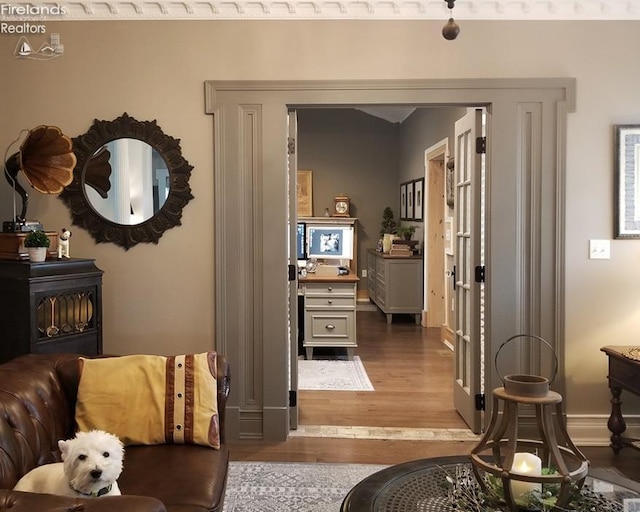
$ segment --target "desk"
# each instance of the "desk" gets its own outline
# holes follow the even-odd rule
[[[600,349],[607,354],[609,363],[608,380],[610,391],[612,396],[611,403],[611,413],[607,425],[611,433],[611,447],[616,455],[626,445],[640,450],[640,445],[637,439],[627,438],[622,435],[626,429],[626,424],[622,414],[621,406],[622,402],[621,397],[622,389],[640,396],[640,362],[624,356],[624,351],[630,346],[607,346]]]
[[[346,496],[341,507],[341,512],[452,512],[451,503],[447,493],[445,478],[447,474],[454,476],[457,468],[472,469],[469,457],[453,456],[418,460],[392,466],[371,475],[356,485]],[[606,470],[591,469],[585,484],[591,487],[596,484],[606,500],[620,503],[627,498],[636,498],[640,496],[640,484]],[[605,493],[601,487],[607,488]]]
[[[347,347],[348,357],[352,361],[357,345],[356,326],[356,302],[358,277],[353,274],[341,276],[317,276],[313,274],[308,274],[298,280],[304,297],[304,336],[303,345],[308,360],[312,359],[314,347]]]

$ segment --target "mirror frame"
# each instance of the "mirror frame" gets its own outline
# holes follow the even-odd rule
[[[139,121],[125,113],[112,121],[108,121],[95,119],[89,130],[84,134],[72,139],[74,152],[78,161],[73,172],[73,180],[59,196],[69,208],[72,216],[72,223],[89,231],[97,243],[113,243],[127,250],[139,243],[157,243],[166,230],[181,224],[182,210],[193,197],[189,183],[192,166],[183,158],[179,140],[165,134],[155,121]],[[87,162],[99,149],[109,142],[121,138],[132,138],[145,142],[158,152],[166,163],[170,178],[170,186],[168,195],[162,207],[150,218],[139,224],[131,225],[118,224],[100,215],[91,204],[85,191],[84,175]]]

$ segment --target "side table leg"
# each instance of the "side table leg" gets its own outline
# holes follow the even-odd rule
[[[612,405],[611,409],[611,413],[607,423],[608,428],[612,434],[611,437],[611,447],[616,455],[623,448],[622,435],[626,429],[626,424],[621,411],[621,407],[622,403],[621,396],[622,389],[619,387],[613,387],[610,389],[612,397],[610,401]]]
[[[387,315],[386,313],[386,316],[387,324],[391,324],[392,322],[393,315],[388,313]]]

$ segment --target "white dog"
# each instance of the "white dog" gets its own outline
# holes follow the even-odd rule
[[[75,497],[97,497],[105,495],[121,495],[116,479],[120,476],[123,467],[124,449],[123,445],[117,437],[108,432],[94,430],[89,432],[79,432],[74,439],[58,441],[63,462],[48,464],[37,467],[22,477],[13,489],[17,491],[44,493]]]
[[[58,259],[66,258],[70,258],[70,239],[73,233],[65,228],[62,228],[59,236],[58,247]]]

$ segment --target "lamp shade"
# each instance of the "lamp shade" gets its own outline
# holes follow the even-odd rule
[[[58,194],[73,180],[73,170],[76,164],[76,157],[72,149],[72,140],[62,133],[60,129],[54,126],[40,125],[30,130],[21,145],[20,151],[10,156],[5,163],[5,175],[8,181],[15,191],[19,193],[23,202],[21,214],[16,216],[16,222],[25,222],[28,202],[28,196],[25,190],[17,181],[17,175],[21,171],[31,187],[43,194]]]

